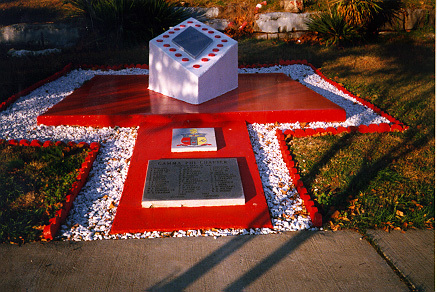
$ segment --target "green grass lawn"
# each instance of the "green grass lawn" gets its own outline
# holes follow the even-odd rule
[[[0,142],[0,242],[24,243],[41,239],[43,228],[61,207],[61,203],[65,201],[66,194],[70,189],[78,174],[78,170],[88,154],[88,148],[77,145],[69,146],[63,145],[46,147],[12,146]]]
[[[289,142],[291,151],[297,159],[304,185],[309,186],[310,192],[324,217],[325,226],[335,229],[342,228],[355,228],[363,230],[367,228],[404,229],[415,227],[422,228],[434,226],[434,143],[429,140],[425,141],[423,145],[417,145],[405,137],[409,134],[382,133],[362,134],[354,133],[335,136],[329,136],[306,138],[295,138]]]

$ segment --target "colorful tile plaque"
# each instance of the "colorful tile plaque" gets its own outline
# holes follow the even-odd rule
[[[177,128],[172,130],[172,139],[171,152],[186,152],[209,151],[217,151],[217,144],[216,139],[215,132],[214,128]]]

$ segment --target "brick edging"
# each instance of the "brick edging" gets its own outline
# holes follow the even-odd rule
[[[362,105],[371,109],[378,114],[390,121],[391,125],[384,123],[378,124],[362,125],[355,127],[351,126],[347,128],[341,127],[338,128],[340,132],[346,132],[344,131],[353,132],[369,133],[376,132],[386,132],[390,131],[393,132],[397,131],[401,132],[406,131],[409,127],[405,125],[394,117],[383,111],[379,108],[368,101],[352,93],[338,83],[332,80],[327,77],[318,69],[313,65],[306,60],[281,60],[277,63],[263,64],[243,65],[239,65],[239,69],[250,68],[263,68],[277,66],[300,65],[307,65],[318,75],[325,81],[332,85],[337,89],[346,94],[352,97],[362,104]],[[335,128],[328,128],[330,133],[331,132],[335,131]],[[317,129],[317,132],[323,132],[323,129]],[[312,133],[305,136],[312,136]]]
[[[302,64],[310,66],[318,75],[344,93],[349,95],[356,99],[364,105],[370,108],[384,117],[388,119],[391,123],[385,123],[365,125],[344,127],[340,126],[336,128],[332,127],[315,129],[311,128],[302,129],[286,130],[283,132],[279,129],[276,130],[276,136],[278,140],[281,153],[290,175],[294,182],[296,189],[304,203],[306,208],[309,213],[314,226],[317,227],[322,227],[322,215],[314,205],[314,203],[303,184],[294,160],[288,149],[286,142],[286,138],[293,138],[308,137],[318,135],[325,135],[327,134],[334,135],[346,132],[347,133],[352,133],[356,132],[361,133],[401,132],[406,131],[408,127],[397,120],[393,117],[385,113],[369,102],[352,94],[339,84],[327,78],[317,69],[312,65],[306,62]]]
[[[322,227],[322,216],[318,209],[315,205],[303,183],[297,169],[296,164],[287,147],[284,135],[280,129],[276,129],[276,136],[278,140],[281,153],[283,159],[289,172],[290,177],[293,179],[295,187],[300,197],[303,201],[305,207],[310,215],[312,222],[314,227]]]
[[[62,70],[36,83],[17,93],[11,96],[5,101],[1,103],[0,104],[0,111],[4,111],[7,107],[13,103],[19,98],[28,94],[32,91],[46,84],[55,80],[71,71],[72,67],[72,66],[71,62],[70,64],[66,65]]]

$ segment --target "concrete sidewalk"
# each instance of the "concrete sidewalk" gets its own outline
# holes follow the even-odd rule
[[[4,244],[0,245],[0,291],[207,291],[391,291],[409,291],[408,287],[371,245],[357,233],[353,231],[324,232],[303,231],[272,235],[220,237],[143,239],[145,240],[113,240],[86,242],[59,242],[27,244],[21,247]],[[401,273],[416,287],[428,291],[434,291],[434,230],[413,231],[403,232],[368,231],[372,238]]]

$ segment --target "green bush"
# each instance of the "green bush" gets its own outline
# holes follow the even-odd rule
[[[68,3],[73,5],[78,13],[84,15],[92,28],[103,37],[109,40],[118,43],[126,41],[131,42],[141,42],[146,41],[160,34],[169,28],[183,21],[189,17],[188,13],[183,10],[183,8],[178,8],[164,0],[65,0],[64,3]]]
[[[337,11],[339,15],[341,15],[349,25],[359,27],[366,27],[372,20],[375,15],[379,13],[382,9],[381,4],[383,0],[337,0],[334,2],[334,6]]]
[[[337,0],[333,2],[333,6],[337,13],[342,16],[349,25],[354,26],[359,30],[362,35],[376,32],[378,28],[382,26],[385,23],[392,23],[397,17],[397,13],[401,7],[401,0],[388,0],[384,1],[380,0]]]
[[[399,20],[399,13],[401,9],[405,5],[399,0],[391,0],[387,1],[384,1],[380,4],[381,10],[375,12],[371,19],[366,28],[368,33],[372,33],[377,31],[380,27],[387,23],[392,25],[395,24],[396,20]]]
[[[327,45],[343,45],[352,43],[360,38],[357,28],[347,23],[345,19],[341,16],[334,10],[332,11],[327,11],[316,14],[312,14],[307,22],[308,29],[317,33],[322,39],[324,39]]]
[[[363,1],[353,0],[335,0],[329,9],[318,14],[312,15],[307,23],[309,29],[316,32],[325,40],[328,45],[342,45],[370,37],[375,34],[381,26],[386,23],[392,23],[397,17],[397,13],[401,7],[401,0],[390,0],[386,1],[376,0],[367,0]]]

